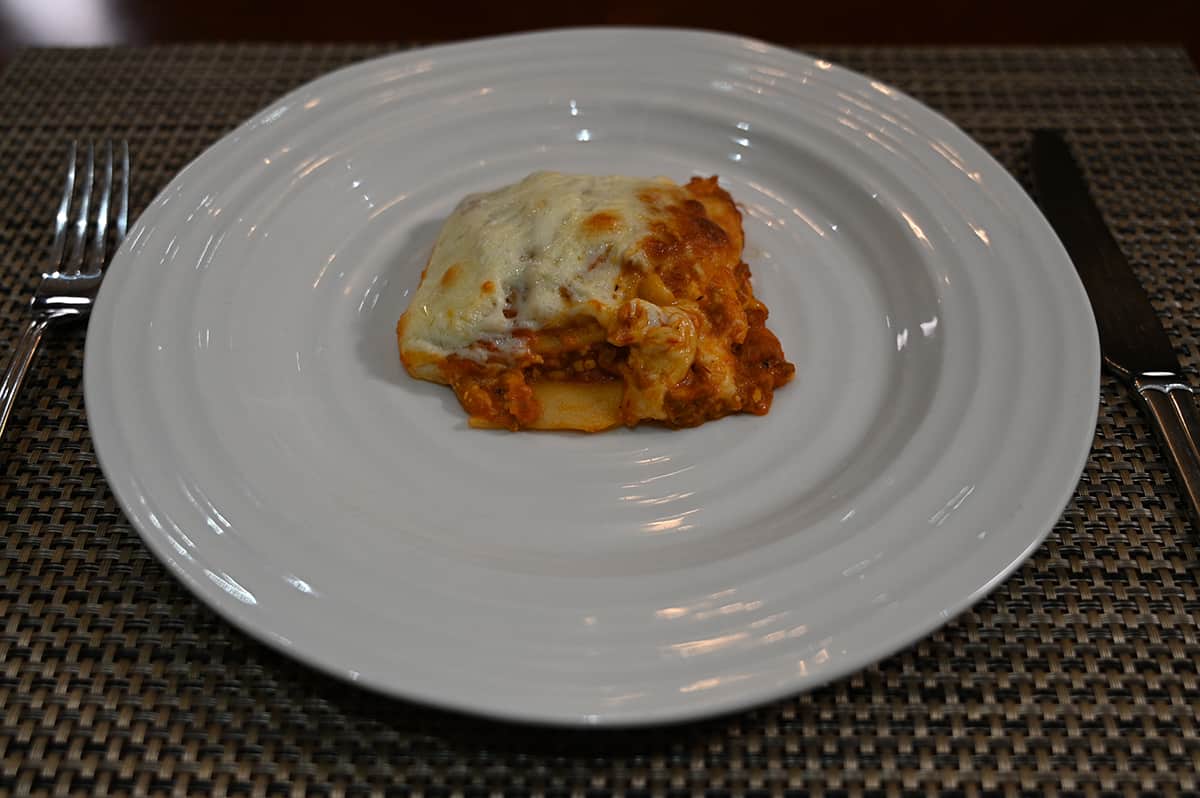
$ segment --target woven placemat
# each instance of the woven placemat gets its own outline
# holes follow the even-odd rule
[[[1198,553],[1175,487],[1143,418],[1121,387],[1105,379],[1096,444],[1077,494],[1042,548],[994,594],[938,632],[894,657],[816,692],[705,723],[625,733],[566,732],[493,723],[367,694],[309,671],[238,633],[197,602],[152,558],[119,510],[96,464],[81,398],[82,329],[49,338],[0,449],[0,791],[16,794],[177,793],[628,796],[1077,795],[1200,794]],[[1163,314],[1194,383],[1200,363],[1200,81],[1182,51],[1140,49],[923,50],[809,48],[909,91],[959,123],[1027,184],[1029,131],[1047,125],[1064,128],[1080,153],[1110,224]],[[30,52],[17,55],[0,81],[0,359],[12,350],[53,214],[64,141],[72,137],[127,136],[136,164],[133,203],[140,210],[183,164],[239,121],[297,83],[392,47],[228,46]]]

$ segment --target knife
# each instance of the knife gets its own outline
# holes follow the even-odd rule
[[[1041,208],[1072,258],[1093,307],[1105,365],[1141,399],[1166,450],[1196,523],[1200,523],[1200,421],[1197,415],[1193,389],[1184,381],[1179,361],[1147,295],[1105,223],[1088,190],[1083,175],[1060,133],[1041,129],[1034,134],[1032,156],[1034,184]]]

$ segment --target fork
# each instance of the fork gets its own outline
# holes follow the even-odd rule
[[[50,326],[69,321],[87,319],[96,298],[104,271],[113,192],[114,160],[113,141],[104,144],[105,154],[100,185],[95,200],[97,205],[94,222],[91,214],[95,177],[95,146],[88,143],[81,186],[76,197],[76,179],[77,143],[69,145],[64,191],[55,219],[55,229],[48,262],[53,271],[44,272],[31,301],[32,318],[18,341],[0,382],[0,436],[1,440],[20,388],[45,332]],[[128,220],[129,154],[127,141],[121,141],[117,146],[120,169],[116,198],[114,248],[120,244],[126,233]],[[90,247],[88,241],[89,227],[92,233]]]

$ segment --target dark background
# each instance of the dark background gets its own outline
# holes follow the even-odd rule
[[[1125,43],[1179,44],[1187,47],[1194,62],[1200,62],[1200,0],[1154,0],[1112,3],[1075,0],[910,0],[906,2],[870,2],[863,0],[774,1],[770,0],[608,0],[602,3],[579,0],[489,2],[425,0],[417,3],[353,0],[59,0],[0,0],[0,49],[7,53],[22,45],[142,43],[219,40],[262,41],[444,41],[541,28],[597,24],[669,25],[724,30],[780,43],[867,44],[1050,44]]]

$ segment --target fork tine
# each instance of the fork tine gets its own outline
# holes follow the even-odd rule
[[[130,161],[128,140],[121,140],[121,181],[119,191],[116,225],[116,242],[118,246],[126,235],[128,219],[130,171]]]
[[[81,192],[72,231],[70,253],[65,268],[61,271],[65,274],[77,274],[83,264],[86,245],[86,232],[90,208],[90,204],[94,175],[94,146],[89,142],[87,153],[85,170]]]
[[[88,262],[88,273],[98,273],[104,267],[106,237],[108,225],[113,173],[113,149],[111,141],[106,142],[102,179],[97,199],[98,203],[96,225],[93,234],[93,244]]]
[[[57,270],[62,268],[67,235],[67,229],[68,213],[74,189],[76,173],[77,143],[73,140],[68,147],[68,158],[65,183],[62,198],[55,219],[55,230],[50,252],[50,265],[52,269]]]

